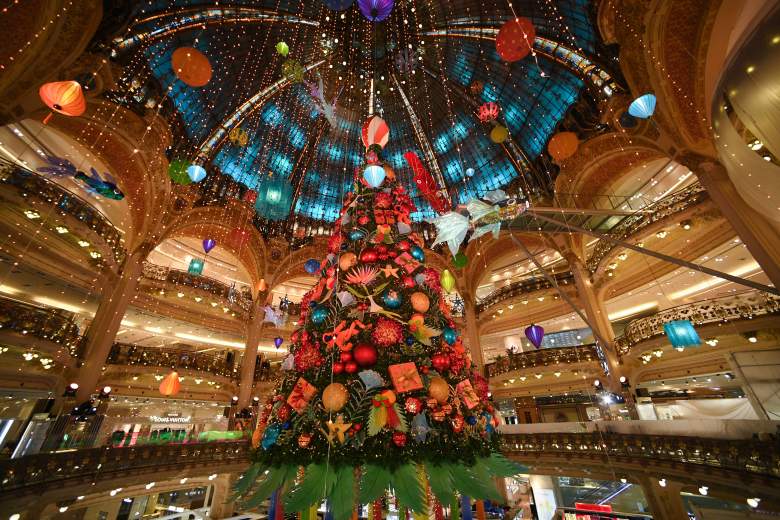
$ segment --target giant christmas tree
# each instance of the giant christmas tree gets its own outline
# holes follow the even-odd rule
[[[442,504],[457,512],[458,495],[499,500],[493,477],[517,474],[517,467],[498,454],[497,414],[488,399],[487,384],[474,367],[452,319],[437,270],[426,266],[422,240],[409,224],[414,204],[389,169],[379,162],[380,147],[373,143],[367,151],[367,164],[383,170],[366,171],[365,177],[377,188],[360,178],[348,195],[328,246],[328,255],[320,265],[318,283],[302,300],[300,322],[304,325],[294,333],[283,379],[262,411],[254,437],[253,464],[236,485],[246,507],[254,507],[273,494],[275,502],[287,512],[301,512],[305,520],[324,499],[336,520],[348,519],[360,504],[372,504],[369,515],[378,520],[382,513],[382,500],[392,491],[400,507],[422,514],[431,512],[442,517]]]

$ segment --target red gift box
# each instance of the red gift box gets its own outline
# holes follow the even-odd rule
[[[305,409],[311,399],[317,392],[316,388],[302,377],[300,377],[296,383],[286,402],[298,413]]]
[[[395,263],[403,267],[406,272],[410,274],[414,271],[419,267],[420,263],[415,260],[408,252],[404,252],[396,257]]]
[[[423,383],[414,362],[407,362],[388,366],[388,371],[394,387],[397,393],[403,393],[423,388]]]
[[[475,407],[480,403],[479,398],[471,384],[470,380],[467,379],[462,381],[456,385],[456,391],[469,410]]]

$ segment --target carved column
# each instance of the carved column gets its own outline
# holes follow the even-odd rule
[[[264,307],[261,302],[260,298],[256,298],[252,308],[251,319],[247,328],[247,337],[241,367],[237,410],[239,411],[249,406],[254,382],[258,346],[265,316]]]
[[[654,520],[674,520],[687,519],[688,515],[680,494],[682,488],[682,484],[670,481],[666,481],[666,486],[660,486],[659,479],[652,477],[640,477],[639,482],[652,514]]]
[[[234,512],[234,502],[232,499],[232,489],[236,476],[232,474],[221,474],[214,480],[211,501],[210,517],[215,519],[222,518],[227,518],[232,516]]]
[[[143,247],[128,255],[123,265],[118,278],[103,287],[102,297],[94,317],[85,334],[83,349],[83,360],[76,376],[76,382],[79,386],[76,396],[77,402],[82,402],[88,399],[95,391],[105,363],[129,303],[136,294],[136,288],[142,272],[142,264],[147,255],[148,249]]]
[[[745,202],[731,181],[725,167],[720,162],[693,155],[679,157],[678,161],[690,168],[694,173],[747,248],[769,278],[775,287],[780,287],[780,229]]]
[[[479,339],[479,334],[476,313],[476,302],[474,297],[470,295],[464,295],[464,311],[465,331],[463,331],[471,354],[472,360],[477,366],[480,374],[484,366],[484,358]]]

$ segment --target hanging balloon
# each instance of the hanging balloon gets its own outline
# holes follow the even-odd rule
[[[187,168],[187,172],[188,176],[192,182],[197,183],[201,181],[206,177],[207,173],[204,167],[196,164],[192,164]]]
[[[39,88],[39,95],[41,99],[51,110],[65,115],[74,117],[82,115],[86,109],[86,104],[81,85],[76,81],[62,81],[56,82],[46,83]],[[44,124],[48,122],[52,114],[50,114],[43,120]]]
[[[468,168],[467,168],[465,172],[467,177],[473,177],[475,173],[475,172],[474,168],[470,168],[472,167]]]
[[[286,57],[289,53],[289,46],[283,41],[281,41],[276,44],[275,48],[278,54],[279,54]]]
[[[354,0],[323,0],[323,2],[329,9],[339,11],[347,9],[353,4]]]
[[[378,165],[368,165],[364,170],[363,177],[368,185],[373,188],[376,188],[380,186],[386,177],[386,173],[383,167]]]
[[[315,259],[308,259],[304,264],[304,268],[307,273],[312,274],[316,273],[320,268],[320,262]]]
[[[456,254],[453,258],[453,264],[456,268],[460,269],[465,267],[468,263],[468,257],[461,251]]]
[[[385,20],[390,14],[394,5],[394,0],[358,0],[358,6],[362,14],[369,20],[373,22],[379,22]]]
[[[283,338],[281,337],[276,337],[274,340],[274,344],[277,349],[283,344]]]
[[[501,28],[496,39],[496,50],[503,61],[512,62],[520,60],[530,53],[535,39],[535,29],[531,21],[523,17],[508,20]]]
[[[456,280],[449,270],[445,269],[441,274],[440,281],[442,288],[444,288],[446,292],[451,293],[456,284]]]
[[[501,125],[496,125],[492,130],[490,134],[491,140],[495,143],[500,144],[504,143],[507,139],[509,135],[508,129]]]
[[[187,171],[190,165],[189,162],[179,159],[174,159],[169,165],[168,172],[169,176],[174,183],[181,185],[187,185],[192,183]]]
[[[364,145],[367,149],[372,145],[377,144],[381,149],[385,147],[389,141],[390,131],[386,122],[378,116],[372,116],[363,125],[361,133],[361,138]]]
[[[194,87],[201,87],[207,84],[210,80],[212,76],[212,67],[207,57],[197,49],[190,47],[182,47],[175,50],[172,55],[171,62],[173,71],[178,78],[187,85]]]
[[[643,119],[649,118],[653,115],[656,105],[656,96],[650,92],[646,94],[642,95],[633,100],[628,109],[628,114],[636,118]]]
[[[205,253],[208,254],[216,245],[216,241],[211,238],[207,238],[203,240],[203,248]]]
[[[529,341],[537,348],[541,346],[544,335],[544,330],[540,325],[533,324],[526,328],[524,332]]]
[[[159,386],[159,391],[162,395],[167,396],[174,396],[179,392],[180,388],[180,383],[178,374],[176,371],[172,371],[170,374],[163,378]]]
[[[555,162],[559,163],[574,155],[579,147],[579,140],[575,132],[560,132],[554,135],[550,140],[548,144],[548,152]]]

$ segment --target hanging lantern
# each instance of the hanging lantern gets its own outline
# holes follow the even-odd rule
[[[491,130],[490,137],[493,142],[497,144],[501,144],[505,142],[509,135],[508,129],[501,125],[497,125]]]
[[[544,330],[540,325],[533,324],[526,328],[524,332],[529,341],[538,349],[541,346],[544,335]]]
[[[267,291],[268,288],[267,283],[263,277],[259,282],[258,285],[258,292],[262,293],[263,292]]]
[[[479,107],[478,114],[480,121],[485,122],[490,122],[495,121],[499,114],[499,106],[493,102],[489,102],[485,103]]]
[[[281,346],[283,342],[283,338],[281,337],[276,337],[274,340],[274,344],[277,349]]]
[[[548,152],[555,162],[559,163],[574,155],[579,147],[579,140],[575,132],[560,132],[554,135],[550,140],[548,144]]]
[[[257,187],[257,199],[255,203],[255,209],[258,215],[266,219],[275,221],[282,220],[288,217],[292,203],[293,189],[289,182],[284,177],[266,177],[260,181]]]
[[[207,57],[198,50],[192,47],[182,47],[175,50],[172,55],[171,63],[173,71],[178,78],[187,85],[194,87],[201,87],[207,84],[210,80],[212,76],[212,67]]]
[[[470,167],[466,169],[465,173],[467,177],[473,177],[475,173],[475,169]]]
[[[278,54],[285,57],[288,55],[289,51],[289,46],[283,41],[281,41],[276,44],[275,48]]]
[[[192,181],[189,176],[187,170],[191,164],[185,160],[175,159],[169,165],[168,172],[169,176],[174,183],[181,185],[189,185]]]
[[[242,201],[243,201],[251,205],[255,204],[258,196],[257,191],[249,189],[242,196]]]
[[[501,28],[496,39],[496,49],[502,60],[509,62],[514,62],[522,59],[530,53],[535,39],[535,29],[532,22],[527,18],[521,17],[507,21]]]
[[[86,109],[86,103],[81,86],[77,81],[62,81],[56,82],[46,83],[39,88],[39,95],[42,101],[52,110],[61,114],[73,117],[82,115]],[[45,125],[51,117],[52,114],[50,114],[43,120]]]
[[[368,185],[373,188],[376,188],[380,186],[386,177],[386,173],[383,167],[378,165],[368,165],[364,170],[363,177]]]
[[[211,238],[207,238],[203,240],[203,248],[205,253],[208,254],[216,245],[216,241]]]
[[[444,288],[447,293],[451,293],[454,288],[456,284],[456,280],[449,270],[445,269],[441,274],[440,281],[442,288]]]
[[[239,127],[235,127],[229,132],[228,136],[229,140],[235,145],[241,147],[245,147],[248,143],[249,138],[246,131]]]
[[[367,149],[371,146],[377,144],[381,149],[385,147],[389,141],[390,132],[387,124],[383,119],[378,116],[372,116],[363,125],[361,133],[361,138],[364,145]]]
[[[320,262],[315,259],[308,259],[304,264],[304,268],[307,273],[312,274],[316,273],[320,268]]]
[[[638,97],[632,101],[628,108],[628,114],[636,118],[643,119],[649,118],[653,115],[656,105],[656,96],[651,93],[647,93]]]
[[[192,182],[197,183],[201,181],[206,177],[207,173],[204,167],[196,164],[192,164],[186,169],[188,176]]]
[[[188,268],[188,273],[194,275],[201,275],[204,267],[204,261],[200,259],[194,258],[190,260]]]
[[[390,14],[394,5],[394,0],[358,0],[358,6],[362,14],[369,20],[373,22],[380,22],[386,19]]]
[[[165,396],[171,397],[179,393],[180,387],[180,383],[178,373],[175,371],[173,371],[161,381],[159,388],[160,393]]]
[[[698,346],[702,343],[691,321],[687,320],[677,320],[668,322],[663,325],[664,331],[670,342],[674,348],[681,348]]]

